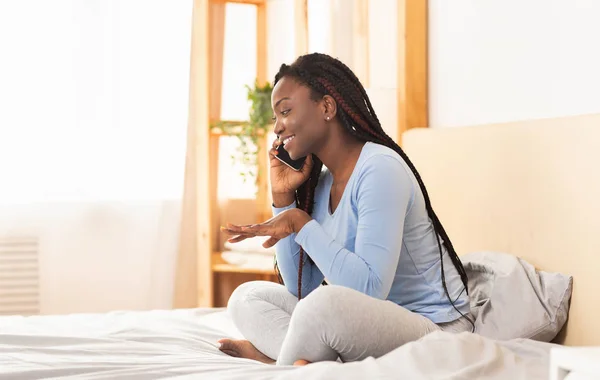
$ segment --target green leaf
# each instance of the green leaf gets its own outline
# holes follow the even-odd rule
[[[239,145],[235,151],[239,154],[238,158],[231,154],[231,161],[240,163],[245,167],[244,171],[240,173],[245,183],[247,178],[253,177],[257,180],[262,173],[258,170],[257,163],[259,151],[259,136],[265,136],[270,127],[273,114],[271,105],[272,85],[268,82],[260,86],[256,80],[253,86],[243,85],[247,92],[247,99],[249,102],[249,115],[248,120],[243,122],[219,121],[211,124],[210,128],[220,128],[224,134],[231,135],[235,135],[239,141]]]

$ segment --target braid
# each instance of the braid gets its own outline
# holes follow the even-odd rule
[[[303,210],[311,216],[314,204],[314,194],[322,167],[322,162],[313,154],[313,167],[307,180],[297,191],[297,207]],[[297,287],[298,299],[302,299],[302,277],[304,262],[305,251],[301,247],[299,254],[298,283]]]
[[[301,247],[299,254],[299,261],[298,276],[297,287],[298,299],[302,299],[302,277],[304,262],[304,256],[305,252]],[[307,182],[306,189],[305,194],[306,192],[305,201],[301,208],[310,215],[311,213],[309,210],[311,197],[310,190],[308,190],[311,186],[312,178],[309,178]]]
[[[291,65],[282,65],[275,78],[275,84],[285,76],[290,76],[311,89],[311,99],[320,100],[326,95],[330,95],[336,102],[338,106],[338,115],[343,125],[347,131],[360,140],[374,142],[385,146],[397,152],[406,163],[414,175],[423,195],[427,212],[432,222],[440,253],[442,285],[447,296],[454,307],[446,286],[443,262],[443,254],[442,245],[445,247],[455,267],[468,294],[468,278],[463,266],[441,222],[431,206],[431,202],[423,180],[413,164],[398,144],[384,131],[372,105],[366,91],[352,70],[338,60],[327,55],[319,53],[314,53],[301,56]],[[296,192],[298,206],[311,215],[314,199],[314,193],[322,166],[320,161],[313,168],[309,178]],[[298,281],[298,295],[301,299],[301,281],[304,252],[301,248]]]

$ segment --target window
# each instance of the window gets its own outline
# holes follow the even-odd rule
[[[0,203],[65,200],[152,199],[178,198],[182,195],[188,111],[192,1],[163,1],[143,2],[143,12],[139,13],[142,1],[70,0],[26,0],[0,2],[0,46],[4,47],[0,66],[0,100],[2,107],[0,120]]]
[[[251,85],[255,82],[257,68],[256,63],[257,48],[256,43],[256,7],[252,5],[227,3],[226,6],[223,66],[222,99],[221,104],[221,120],[247,120],[249,108],[244,85]]]
[[[256,60],[257,52],[256,40],[257,18],[256,6],[250,5],[227,3],[226,7],[224,44],[221,113],[221,120],[242,121],[248,120],[250,107],[245,86],[253,86],[256,78],[257,66]],[[255,180],[256,168],[242,164],[237,150],[240,145],[240,139],[236,136],[222,136],[220,141],[219,162],[219,189],[218,193],[220,199],[235,198],[254,198],[256,194]],[[251,175],[243,175],[250,171]]]

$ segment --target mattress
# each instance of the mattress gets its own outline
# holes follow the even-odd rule
[[[402,346],[382,357],[351,363],[330,362],[316,363],[303,367],[268,365],[245,359],[229,357],[218,350],[217,340],[224,337],[241,338],[224,309],[181,309],[146,311],[118,311],[100,314],[80,314],[53,316],[12,316],[0,317],[0,379],[22,380],[29,379],[239,379],[367,379],[472,378],[504,379],[509,378],[548,379],[550,345],[527,340],[496,341],[471,333],[454,334],[439,332],[432,333],[418,341]]]

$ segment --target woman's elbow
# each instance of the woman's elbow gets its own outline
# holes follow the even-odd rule
[[[390,287],[384,285],[380,279],[376,277],[371,277],[367,282],[364,293],[372,297],[383,300],[387,299],[389,293]]]

